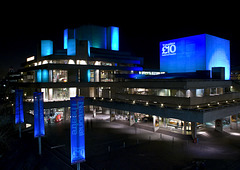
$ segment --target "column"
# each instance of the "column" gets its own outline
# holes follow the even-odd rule
[[[115,119],[115,109],[110,109],[110,122],[114,121]]]
[[[191,126],[192,138],[195,139],[197,138],[197,122],[191,122]]]
[[[155,116],[151,116],[153,117],[153,129],[155,133],[159,128],[159,117]]]
[[[96,108],[97,107],[93,106],[93,118],[97,117],[96,116]]]
[[[134,112],[129,112],[129,122],[131,127],[133,124],[135,124],[135,119]]]
[[[188,122],[184,121],[184,135],[186,135],[186,127],[187,123]]]
[[[215,120],[215,130],[219,132],[222,132],[223,130],[223,126],[222,119],[219,119]]]

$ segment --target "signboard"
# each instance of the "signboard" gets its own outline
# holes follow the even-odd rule
[[[77,97],[79,96],[70,98],[71,110],[70,130],[71,140],[71,162],[72,164],[79,163],[85,161],[85,138],[84,119],[84,97]]]
[[[24,122],[23,106],[23,90],[15,90],[15,124],[20,124]]]
[[[44,117],[44,113],[43,102],[43,93],[41,92],[34,92],[34,135],[35,139],[37,137],[45,136]]]

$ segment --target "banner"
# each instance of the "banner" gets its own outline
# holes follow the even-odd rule
[[[23,105],[23,90],[17,90],[19,89],[15,90],[15,124],[23,123],[24,121]]]
[[[85,139],[84,120],[84,97],[73,97],[70,99],[71,109],[71,119],[70,126],[71,144],[71,162],[72,164],[79,163],[85,161]]]
[[[34,92],[34,137],[37,138],[35,137],[40,137],[45,135],[44,119],[44,115],[43,100],[43,93],[41,92]]]

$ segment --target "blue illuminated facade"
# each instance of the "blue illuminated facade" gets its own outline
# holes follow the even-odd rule
[[[43,98],[43,93],[41,92],[34,92],[34,135],[35,139],[37,137],[45,136],[44,117],[44,113]]]
[[[24,119],[23,106],[23,90],[17,90],[19,89],[15,90],[15,124],[19,124],[24,123]]]
[[[170,40],[168,41],[160,42],[160,71],[171,73],[192,72],[199,70],[212,70],[212,67],[225,67],[225,79],[228,80],[230,79],[230,41],[221,38],[206,34],[197,35],[183,38]]]
[[[50,55],[54,54],[53,53],[53,41],[49,40],[41,40],[41,55],[42,57]]]
[[[108,49],[114,50],[118,51],[119,49],[119,28],[117,27],[112,26],[108,27]]]
[[[42,69],[44,70],[38,69],[40,70],[37,70],[35,74],[36,80],[36,82],[40,82],[38,83],[43,82],[49,82],[49,73],[47,69]]]
[[[73,164],[85,161],[85,138],[84,119],[84,97],[73,97],[70,99],[71,111],[70,129],[71,139],[71,163]]]
[[[67,48],[67,55],[76,55],[76,39],[68,39]]]

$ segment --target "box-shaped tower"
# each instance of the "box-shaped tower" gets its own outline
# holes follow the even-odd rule
[[[207,34],[201,34],[199,35],[192,36],[176,39],[160,42],[160,71],[171,73],[192,72],[199,70],[210,70],[211,73],[213,67],[225,67],[225,80],[230,80],[230,41],[225,39],[214,36]]]

